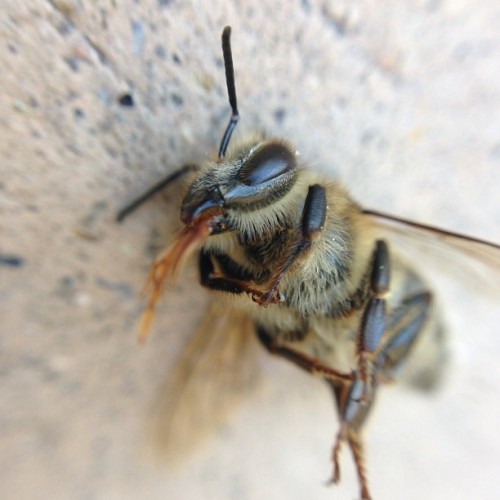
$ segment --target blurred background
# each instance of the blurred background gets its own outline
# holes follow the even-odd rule
[[[233,53],[241,118],[234,139],[256,129],[291,140],[306,164],[344,182],[362,205],[500,242],[498,191],[500,183],[500,7],[497,1],[448,0],[334,1],[177,1],[3,0],[0,28],[0,333],[0,497],[20,499],[56,498],[115,499],[356,499],[359,490],[348,450],[342,455],[343,477],[340,487],[324,486],[331,474],[330,453],[337,428],[335,412],[326,386],[286,363],[261,353],[259,384],[243,401],[230,420],[180,469],[154,462],[145,449],[147,423],[167,374],[203,310],[208,294],[197,285],[196,270],[190,267],[159,309],[153,334],[145,346],[136,344],[136,325],[145,304],[139,295],[151,261],[178,228],[178,186],[156,197],[120,225],[114,222],[118,210],[182,163],[199,162],[214,155],[229,116],[220,43],[222,27],[233,26]],[[496,291],[468,280],[459,255],[455,272],[439,273],[441,266],[428,265],[425,257],[411,257],[436,288],[449,329],[450,361],[444,386],[435,395],[419,394],[396,384],[383,391],[365,433],[370,484],[375,499],[498,499],[500,451],[500,377],[499,298]]]

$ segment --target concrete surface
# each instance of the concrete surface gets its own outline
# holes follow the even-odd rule
[[[219,35],[224,25],[231,24],[241,120],[236,136],[258,127],[294,141],[307,163],[341,177],[365,205],[500,242],[498,187],[500,183],[500,6],[496,0],[363,1],[187,2],[175,1],[3,0],[1,16],[0,77],[0,323],[1,327],[0,458],[0,497],[7,499],[77,498],[86,499],[353,499],[359,492],[348,453],[343,455],[344,475],[341,487],[325,488],[336,423],[329,395],[322,384],[283,362],[261,356],[262,384],[227,424],[182,470],[154,465],[143,450],[146,422],[162,383],[207,300],[191,269],[161,305],[153,336],[144,348],[135,343],[136,323],[144,306],[139,294],[151,260],[177,227],[175,191],[160,195],[119,226],[113,221],[117,210],[178,165],[213,155],[228,117]],[[376,499],[495,499],[499,497],[500,432],[499,296],[480,294],[458,276],[439,277],[439,269],[426,268],[436,284],[450,328],[451,361],[444,389],[432,397],[400,387],[388,388],[381,397],[366,433],[370,482]],[[130,93],[134,106],[121,106],[117,99]]]

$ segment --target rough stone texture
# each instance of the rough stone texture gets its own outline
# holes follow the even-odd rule
[[[136,344],[135,326],[144,305],[139,294],[151,260],[177,226],[175,188],[141,208],[121,226],[113,221],[118,209],[182,163],[205,159],[217,146],[228,117],[219,34],[226,23],[233,26],[233,47],[242,120],[236,136],[258,127],[292,140],[310,165],[342,178],[364,205],[499,241],[498,187],[500,183],[500,9],[497,1],[303,1],[243,2],[56,0],[2,0],[0,72],[0,317],[1,325],[0,498],[297,499],[354,498],[358,491],[350,458],[345,452],[343,484],[334,489],[323,486],[330,473],[329,455],[336,427],[330,396],[322,385],[285,363],[261,356],[264,374],[261,387],[183,470],[155,466],[143,451],[145,421],[168,370],[197,319],[206,299],[191,268],[161,306],[153,336],[144,348]],[[498,296],[482,296],[460,277],[438,279],[435,267],[426,271],[436,281],[450,329],[451,362],[446,385],[433,397],[396,386],[382,394],[367,430],[368,470],[375,499],[498,499],[500,451]],[[133,106],[121,106],[117,100],[126,93],[132,96]]]

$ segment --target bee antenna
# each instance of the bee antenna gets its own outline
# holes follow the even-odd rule
[[[226,26],[222,33],[222,48],[225,67],[226,82],[227,86],[229,102],[232,110],[231,118],[222,138],[219,149],[219,159],[223,159],[225,155],[231,136],[239,119],[239,115],[237,107],[237,101],[235,85],[234,69],[232,55],[230,39],[231,31],[231,26]]]

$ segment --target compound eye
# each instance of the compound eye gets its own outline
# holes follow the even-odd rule
[[[242,183],[248,186],[257,186],[296,169],[296,162],[294,154],[285,146],[279,143],[272,143],[265,145],[250,156],[239,172],[239,178]]]
[[[268,205],[285,196],[294,184],[297,174],[297,165],[295,156],[291,149],[277,141],[266,143],[249,154],[243,163],[236,177],[221,194],[228,206],[238,206],[245,210],[254,210]]]

